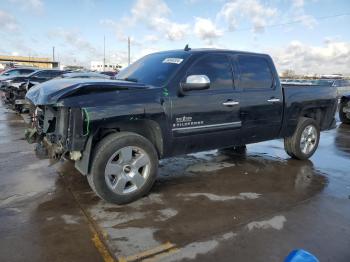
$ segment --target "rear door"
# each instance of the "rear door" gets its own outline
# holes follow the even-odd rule
[[[240,132],[241,124],[239,112],[239,93],[234,86],[233,73],[232,66],[228,57],[224,54],[216,54],[207,54],[194,61],[183,78],[182,83],[189,75],[204,75],[208,77],[210,81],[210,88],[206,90],[187,91],[183,96],[177,96],[172,98],[172,131],[175,143],[175,147],[180,151],[185,150],[183,153],[198,151],[214,148],[223,147],[236,144],[240,144]]]
[[[235,60],[239,70],[239,86],[242,90],[240,104],[241,108],[240,116],[242,123],[242,130],[244,143],[252,143],[267,140],[278,137],[281,125],[283,112],[283,96],[280,84],[279,79],[275,77],[277,73],[272,61],[269,57],[264,55],[244,54],[235,56]]]

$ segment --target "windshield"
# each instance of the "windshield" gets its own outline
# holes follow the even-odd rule
[[[116,79],[129,81],[138,82],[160,87],[164,85],[168,81],[171,76],[180,66],[184,61],[190,55],[188,52],[180,51],[174,51],[176,52],[157,53],[148,55],[138,60],[117,74]]]

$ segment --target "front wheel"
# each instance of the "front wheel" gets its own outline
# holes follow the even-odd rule
[[[301,118],[293,135],[293,136],[284,139],[284,144],[285,150],[289,156],[300,160],[304,160],[309,158],[313,155],[317,148],[319,143],[320,135],[320,129],[318,123],[314,119],[302,117],[304,118]]]
[[[125,204],[133,201],[147,194],[151,188],[156,178],[158,165],[158,158],[157,153],[152,143],[145,138],[135,133],[122,132],[109,135],[99,143],[95,151],[90,174],[88,176],[88,181],[91,187],[99,197],[109,202],[117,204]]]

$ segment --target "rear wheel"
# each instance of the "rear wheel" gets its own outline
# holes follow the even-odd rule
[[[157,174],[158,162],[158,158],[157,153],[152,143],[145,138],[135,133],[122,132],[109,135],[100,142],[96,149],[93,160],[90,174],[88,176],[88,181],[91,187],[99,197],[109,202],[120,204],[125,204],[133,201],[148,193],[154,182]]]
[[[317,148],[319,143],[320,134],[320,130],[318,124],[314,119],[302,117],[304,118],[301,118],[293,135],[293,136],[284,139],[284,145],[286,153],[293,158],[304,160],[309,158],[313,155]]]
[[[350,113],[345,113],[344,110],[345,107],[350,107],[350,102],[348,101],[344,101],[340,103],[339,110],[339,117],[341,122],[345,124],[350,124]],[[348,104],[349,106],[347,106]]]

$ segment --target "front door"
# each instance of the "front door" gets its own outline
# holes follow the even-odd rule
[[[207,54],[195,60],[187,72],[182,81],[185,81],[188,76],[195,75],[204,75],[208,77],[210,81],[210,89],[185,92],[183,96],[177,96],[172,98],[172,130],[174,141],[174,151],[178,153],[187,153],[223,147],[240,144],[240,132],[241,124],[240,117],[239,92],[235,90],[233,77],[232,66],[227,56],[223,54]]]

